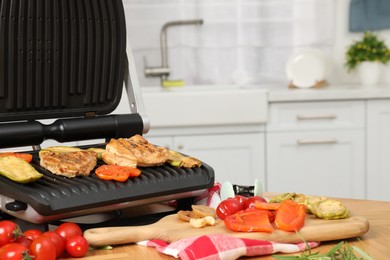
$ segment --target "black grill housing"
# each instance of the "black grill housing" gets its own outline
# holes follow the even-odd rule
[[[0,148],[27,146],[39,147],[44,140],[52,139],[62,142],[104,138],[107,142],[110,138],[128,137],[147,132],[144,115],[132,106],[129,114],[114,115],[110,114],[118,105],[122,97],[123,86],[125,81],[129,97],[135,97],[135,87],[130,76],[126,50],[126,22],[122,0],[0,0]],[[53,220],[53,216],[60,219],[70,216],[85,214],[90,210],[94,212],[106,206],[124,204],[135,201],[146,201],[150,198],[169,198],[179,194],[183,196],[204,190],[214,185],[214,170],[204,162],[200,168],[184,169],[165,165],[154,167],[142,168],[142,175],[123,183],[99,180],[94,173],[87,177],[79,177],[71,179],[51,174],[39,166],[38,150],[30,151],[34,156],[33,166],[44,175],[40,180],[29,184],[18,184],[0,175],[0,209],[25,220],[24,211],[32,208],[39,216],[30,221]],[[57,119],[54,123],[43,124],[40,119]]]

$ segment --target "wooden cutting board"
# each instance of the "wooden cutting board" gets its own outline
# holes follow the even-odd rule
[[[360,236],[366,233],[369,229],[369,222],[365,217],[357,216],[353,216],[347,219],[337,220],[325,220],[317,218],[312,215],[308,215],[306,219],[305,226],[299,231],[301,238],[295,232],[288,232],[276,229],[272,233],[258,232],[236,232],[228,230],[224,225],[223,221],[217,220],[215,226],[207,226],[203,228],[194,228],[188,222],[184,222],[178,219],[177,214],[166,216],[153,224],[141,226],[108,227],[85,230],[84,235],[91,246],[99,246],[123,244],[132,243],[152,239],[159,239],[170,242],[194,236],[213,234],[228,234],[236,237],[258,239],[286,243],[298,243],[302,241],[302,236],[306,241],[326,241],[351,238]]]

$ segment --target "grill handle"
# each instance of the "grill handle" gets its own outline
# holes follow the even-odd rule
[[[96,139],[103,138],[107,139],[111,138],[130,137],[138,133],[143,133],[143,123],[140,114],[123,114],[117,115],[102,116],[83,118],[59,119],[48,126],[36,121],[26,122],[11,123],[0,125],[0,147],[4,148],[24,146],[40,145],[45,139],[53,139],[59,142],[65,142]]]

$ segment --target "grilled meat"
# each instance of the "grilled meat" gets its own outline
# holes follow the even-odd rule
[[[81,150],[69,151],[58,151],[57,149],[51,150],[48,148],[40,151],[39,155],[40,157],[40,165],[54,174],[69,177],[84,176],[88,176],[95,166],[97,162],[96,153],[92,151]]]
[[[106,146],[106,151],[102,153],[102,160],[108,164],[114,164],[122,166],[129,166],[133,167],[142,166],[155,166],[160,165],[164,163],[168,160],[169,153],[166,148],[156,146],[150,143],[144,138],[140,135],[135,135],[131,138],[127,138],[111,139],[110,141]]]

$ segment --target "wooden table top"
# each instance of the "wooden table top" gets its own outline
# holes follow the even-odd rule
[[[349,244],[357,246],[365,251],[374,259],[390,259],[390,202],[347,199],[338,199],[341,201],[350,209],[352,215],[363,216],[367,218],[370,224],[370,228],[368,232],[358,239],[354,238],[347,240]],[[90,251],[87,256],[82,259],[91,259],[97,260],[112,259],[122,260],[133,259],[175,259],[175,258],[158,253],[155,249],[136,245],[130,244],[128,245],[116,246],[111,250],[98,250]],[[320,252],[324,253],[328,251],[340,241],[332,241],[330,242],[322,242],[318,248],[313,249],[314,252]],[[275,259],[270,256],[264,256],[262,257],[257,257],[245,258],[248,259]]]

